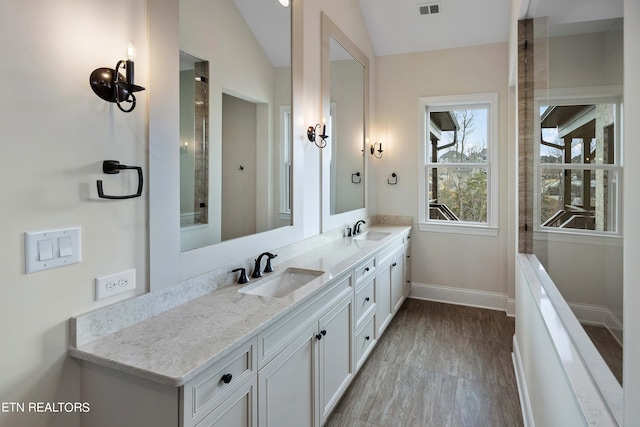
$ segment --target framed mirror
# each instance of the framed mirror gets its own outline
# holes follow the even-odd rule
[[[160,90],[149,91],[150,285],[152,290],[181,281],[300,239],[301,225],[295,226],[294,193],[297,154],[293,149],[293,141],[304,136],[302,131],[294,134],[292,123],[296,114],[292,75],[301,70],[300,64],[292,64],[292,45],[302,45],[291,33],[294,10],[298,10],[295,0],[286,8],[277,1],[255,3],[249,0],[218,0],[211,2],[196,0],[159,0],[149,4],[150,58],[150,83]],[[182,121],[189,132],[181,130],[180,52],[188,54],[192,62],[207,63],[208,119],[190,111]],[[191,159],[191,170],[185,166],[182,176],[183,157]],[[206,174],[198,173],[198,162]]]
[[[368,126],[369,90],[369,62],[367,56],[323,13],[322,20],[322,81],[323,111],[328,131],[327,145],[322,152],[322,231],[334,229],[367,216],[366,211],[367,179],[365,153],[365,144]]]
[[[179,142],[181,163],[181,249],[185,251],[285,226],[291,225],[290,198],[290,164],[285,160],[291,157],[291,122],[289,118],[291,105],[291,64],[290,9],[275,1],[255,3],[249,0],[218,0],[209,5],[197,0],[180,0],[180,51],[202,59],[198,64],[211,62],[212,73],[208,77],[208,99],[199,99],[197,107],[211,104],[212,126],[208,126],[198,139],[211,142],[197,145],[191,154],[187,151],[189,142],[182,138]],[[210,121],[208,117],[197,117],[194,124],[184,120],[181,107],[181,138],[184,125],[197,131]],[[192,202],[191,211],[184,212],[184,199],[191,200],[193,191],[198,198]],[[187,161],[193,161],[192,154],[201,157],[194,160],[195,167],[183,168]],[[181,94],[190,93],[191,85],[183,85],[181,76]],[[202,14],[204,8],[211,8],[211,13]],[[189,176],[182,173],[186,168],[190,171]],[[200,145],[206,145],[205,149],[196,149]]]

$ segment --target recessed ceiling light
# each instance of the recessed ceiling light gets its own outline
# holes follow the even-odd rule
[[[284,7],[288,7],[290,3],[290,0],[278,0],[280,4]]]

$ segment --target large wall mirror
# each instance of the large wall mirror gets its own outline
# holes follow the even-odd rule
[[[185,75],[191,72],[187,69],[181,71],[180,86],[181,111],[180,128],[181,139],[176,142],[176,150],[180,150],[181,250],[189,250],[285,226],[291,225],[291,119],[291,66],[290,7],[284,7],[277,1],[256,2],[249,0],[217,0],[209,3],[198,0],[180,0],[180,58],[194,58],[195,66],[211,63],[211,71],[206,78],[196,71],[195,114],[183,107],[193,99],[194,85]],[[208,111],[212,118],[196,113],[200,110]],[[214,108],[202,108],[210,104]]]
[[[323,231],[338,227],[366,216],[366,164],[364,152],[368,121],[369,63],[367,56],[324,14],[322,20],[322,77],[323,113],[327,123],[328,134],[327,145],[322,152],[323,173],[322,184],[322,217]]]
[[[150,52],[150,82],[156,89],[149,92],[150,186],[150,269],[152,290],[183,280],[300,239],[300,227],[294,226],[294,180],[293,119],[294,113],[292,74],[302,72],[292,62],[292,45],[302,45],[291,36],[294,11],[299,9],[295,0],[285,7],[277,0],[257,2],[250,0],[158,0],[149,4]]]

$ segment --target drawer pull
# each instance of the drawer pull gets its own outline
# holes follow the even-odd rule
[[[363,300],[366,302],[370,301],[370,299],[371,298],[367,297]]]
[[[233,377],[231,373],[227,373],[222,376],[221,379],[223,383],[228,384],[231,382],[232,378]]]
[[[367,341],[370,340],[370,336],[365,336],[365,340]]]
[[[368,267],[367,267],[363,270],[366,272],[367,272],[371,269]]]
[[[396,265],[398,264],[394,262],[392,265],[392,267],[398,266]]]

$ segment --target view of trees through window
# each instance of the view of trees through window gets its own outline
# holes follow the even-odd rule
[[[591,230],[600,231],[616,231],[616,196],[619,166],[616,161],[616,146],[614,129],[616,104],[590,104],[586,105],[546,106],[540,107],[540,134],[539,157],[540,164],[538,176],[540,189],[539,210],[540,226],[545,227]]]
[[[429,218],[436,220],[449,220],[482,223],[487,223],[488,207],[488,175],[489,171],[487,142],[488,106],[475,106],[471,108],[449,109],[442,111],[429,111],[429,165],[428,169],[429,191]]]

